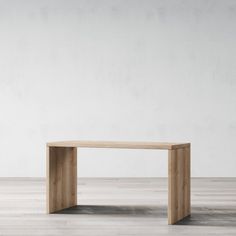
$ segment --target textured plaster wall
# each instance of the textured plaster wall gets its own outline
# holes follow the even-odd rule
[[[142,0],[72,1],[0,0],[0,176],[45,176],[45,145],[46,141],[73,139],[112,140],[173,141],[192,141],[192,176],[236,176],[236,151],[235,147],[236,131],[236,2],[227,0],[174,0],[158,1]],[[78,149],[79,176],[166,176],[167,161],[166,153],[162,151],[91,149]]]

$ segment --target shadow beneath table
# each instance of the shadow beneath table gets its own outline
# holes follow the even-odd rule
[[[73,207],[62,210],[55,213],[56,214],[67,214],[90,215],[97,215],[116,216],[139,217],[145,217],[156,218],[158,224],[158,219],[167,218],[167,206],[136,206],[138,205],[133,206],[121,205],[117,206],[113,205],[79,205]],[[212,226],[217,226],[236,227],[236,209],[228,207],[211,207],[210,208],[206,207],[192,207],[192,212],[191,216],[179,221],[176,225]]]
[[[167,217],[167,207],[161,206],[160,207],[156,206],[133,206],[121,205],[117,206],[111,205],[80,205],[69,208],[56,212],[56,214],[77,214],[98,215],[116,215],[133,216],[158,217]]]
[[[235,208],[225,207],[216,207],[218,206],[212,207],[213,206],[209,207],[192,207],[192,212],[191,217],[187,217],[176,224],[177,225],[186,225],[205,226],[217,226],[236,227],[236,210]]]

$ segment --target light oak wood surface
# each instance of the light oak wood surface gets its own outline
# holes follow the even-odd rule
[[[47,213],[54,213],[72,206],[76,206],[77,202],[77,156],[77,148],[87,147],[88,148],[118,148],[141,149],[164,149],[168,150],[168,175],[169,179],[168,184],[168,224],[174,224],[190,215],[191,210],[190,193],[190,143],[172,143],[150,142],[134,142],[102,141],[63,141],[61,142],[53,142],[47,143],[47,188],[46,199]]]
[[[190,215],[191,211],[190,200],[190,148],[188,147],[186,148],[182,148],[174,150],[169,150],[168,162],[168,169],[169,181],[168,185],[169,189],[168,190],[168,223],[173,224],[186,217]]]
[[[77,148],[69,147],[48,147],[47,150],[47,197],[46,201],[47,205],[47,212],[49,213],[59,211],[59,210],[74,206],[77,204]]]
[[[171,149],[175,149],[184,147],[188,147],[191,143],[179,143],[159,142],[141,142],[121,141],[58,141],[56,142],[49,142],[48,141],[47,146],[52,147],[50,146],[57,147],[76,147],[97,148],[114,148],[141,149],[164,149],[166,150]]]

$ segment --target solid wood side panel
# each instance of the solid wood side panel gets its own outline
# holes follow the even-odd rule
[[[175,209],[177,205],[177,199],[175,196],[177,192],[177,185],[176,181],[177,171],[177,151],[175,150],[171,150],[169,151],[168,152],[168,224],[172,224],[176,221],[177,217],[177,210]]]
[[[184,159],[185,161],[184,153],[184,149],[177,149],[177,186],[177,196],[176,194],[177,201],[177,220],[180,219],[182,219],[184,214]]]
[[[186,216],[191,214],[191,148],[189,147],[187,147],[183,150],[185,150],[185,174],[184,178],[185,190],[185,202],[184,207],[185,205],[185,209],[184,213]]]
[[[66,208],[77,205],[77,148],[69,147],[47,147],[47,212],[52,213],[60,210]]]
[[[168,168],[168,173],[169,177],[168,182],[168,223],[173,224],[177,223],[177,222],[190,214],[190,147],[186,148],[181,148],[174,150],[169,150],[168,163],[169,161]]]

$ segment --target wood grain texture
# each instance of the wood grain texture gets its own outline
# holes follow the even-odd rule
[[[46,201],[47,213],[52,213],[68,207],[75,206],[77,203],[77,148],[69,147],[47,147],[47,188]]]
[[[168,161],[168,176],[169,174],[168,181],[168,224],[174,224],[186,217],[190,215],[190,210],[191,206],[190,199],[190,147],[185,148],[181,148],[174,150],[169,150]]]
[[[99,141],[101,142],[87,141],[67,141],[69,142],[48,143],[47,146],[47,212],[51,213],[73,206],[77,204],[76,181],[77,176],[76,172],[77,168],[77,147],[88,147],[92,148],[96,147],[105,148],[131,148],[137,149],[142,148],[153,149],[168,149],[169,155],[169,178],[168,223],[170,224],[174,224],[190,214],[190,143],[181,144],[159,143],[148,143],[126,142],[107,142]]]
[[[58,147],[76,147],[97,148],[114,148],[135,149],[167,149],[165,150],[181,148],[185,147],[189,147],[190,143],[178,143],[158,142],[140,142],[120,141],[61,141],[57,142],[51,142],[47,143],[47,146]]]
[[[184,208],[184,215],[186,215],[186,216],[191,214],[191,147],[186,147],[185,149],[184,147],[185,154],[184,171],[184,201],[185,199]]]

